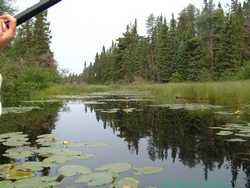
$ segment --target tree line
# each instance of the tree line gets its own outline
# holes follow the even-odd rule
[[[47,18],[47,12],[43,12],[35,17],[35,18],[27,22],[17,29],[17,34],[15,39],[6,47],[0,51],[0,72],[3,76],[4,80],[2,89],[1,94],[5,100],[10,99],[15,99],[26,98],[32,95],[34,91],[46,88],[52,82],[60,82],[60,77],[57,68],[53,53],[50,48],[51,38],[50,24]],[[14,14],[15,11],[12,7],[12,2],[10,1],[0,0],[0,10],[3,12],[8,12]]]
[[[200,10],[191,4],[189,5],[180,12],[176,20],[174,13],[169,23],[163,15],[157,16],[152,14],[148,17],[146,22],[147,36],[139,36],[137,28],[137,20],[132,24],[128,25],[122,37],[113,42],[110,48],[103,47],[101,53],[97,53],[94,62],[87,66],[85,61],[85,69],[79,77],[80,80],[90,83],[103,83],[124,82],[129,83],[139,81],[148,81],[160,83],[179,81],[200,81],[213,80],[236,79],[250,79],[250,0],[241,3],[237,0],[231,0],[231,5],[225,10],[220,3],[216,6],[212,0],[204,0],[203,8]],[[73,74],[73,80],[77,80]]]

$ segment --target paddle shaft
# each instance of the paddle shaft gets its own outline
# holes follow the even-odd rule
[[[41,0],[40,2],[27,9],[20,13],[15,16],[15,17],[17,21],[17,26],[18,26],[29,20],[40,13],[48,9],[63,0]],[[8,25],[8,22],[5,24]]]

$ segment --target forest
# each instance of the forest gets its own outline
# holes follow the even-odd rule
[[[123,36],[113,41],[111,47],[103,47],[102,51],[96,54],[95,61],[88,66],[86,62],[84,71],[80,76],[72,75],[68,79],[72,81],[80,80],[89,83],[126,83],[143,82],[147,81],[155,83],[182,82],[182,81],[239,80],[250,79],[250,0],[241,3],[237,0],[231,0],[231,4],[224,8],[221,4],[215,5],[213,0],[204,0],[203,8],[200,10],[191,4],[182,10],[177,17],[173,14],[170,21],[162,16],[149,15],[146,22],[147,36],[142,36],[138,33],[137,20],[127,26]]]
[[[53,53],[50,48],[51,39],[52,37],[50,29],[50,25],[47,18],[47,12],[44,12],[31,21],[27,22],[17,29],[16,34],[17,32],[16,38],[5,48],[0,50],[0,72],[3,77],[3,83],[1,93],[1,95],[4,99],[4,101],[9,100],[15,100],[23,98],[29,98],[34,91],[41,90],[46,88],[52,83],[59,83],[62,79],[57,69],[57,64],[55,59]],[[7,12],[13,15],[17,10],[12,9],[14,3],[10,1],[0,0],[0,10],[3,12]]]
[[[138,33],[138,27],[137,20],[127,26],[125,31],[121,37],[112,41],[111,47],[104,47],[96,55],[94,62],[84,62],[84,70],[80,75],[72,74],[67,75],[60,73],[56,60],[50,46],[52,37],[47,11],[37,16],[31,21],[27,22],[17,29],[17,36],[6,48],[1,50],[0,55],[0,71],[4,79],[1,95],[5,99],[12,99],[29,98],[33,95],[35,91],[42,91],[47,89],[54,85],[66,86],[65,82],[70,84],[79,83],[75,86],[80,88],[79,84],[120,84],[137,83],[141,84],[146,83],[193,82],[240,80],[246,80],[250,78],[250,1],[247,0],[241,3],[237,0],[231,0],[230,5],[226,6],[219,4],[215,4],[213,0],[205,0],[201,10],[190,4],[180,12],[177,16],[173,14],[170,20],[161,15],[157,16],[152,14],[148,16],[146,23],[147,36],[143,36]],[[0,7],[3,12],[7,12],[14,14],[18,11],[13,9],[13,2],[10,1],[0,0]],[[66,92],[66,89],[61,90]]]

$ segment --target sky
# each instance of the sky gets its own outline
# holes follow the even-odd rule
[[[203,0],[123,0],[91,0],[87,1],[83,0],[62,0],[62,2],[53,7],[49,11],[49,20],[51,24],[52,40],[51,48],[54,53],[55,57],[60,69],[79,74],[84,70],[84,62],[93,62],[96,53],[101,51],[103,45],[110,47],[112,40],[119,38],[126,29],[126,25],[132,22],[137,18],[138,20],[138,30],[141,35],[145,35],[145,26],[146,18],[152,13],[157,16],[161,14],[169,20],[174,12],[177,18],[178,13],[190,3],[194,4],[198,8],[202,7]],[[20,11],[25,9],[39,1],[37,0],[16,0],[16,6]],[[220,0],[220,1],[224,6],[232,0]],[[218,0],[214,0],[217,4]]]

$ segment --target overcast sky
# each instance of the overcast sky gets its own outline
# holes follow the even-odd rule
[[[52,40],[52,49],[55,55],[55,57],[61,69],[67,69],[71,72],[79,73],[82,72],[84,65],[84,61],[90,62],[94,60],[96,52],[100,51],[103,45],[110,46],[112,40],[120,37],[125,30],[127,24],[134,21],[136,17],[138,20],[138,27],[140,34],[145,35],[145,20],[150,13],[157,15],[164,14],[169,20],[173,11],[177,15],[184,7],[191,3],[201,8],[203,0],[125,0],[91,0],[87,1],[83,0],[63,0],[62,2],[49,10],[49,21],[51,22]],[[37,0],[16,0],[20,11],[39,1]],[[225,5],[232,0],[221,0],[222,4]],[[218,4],[218,0],[214,1]]]

